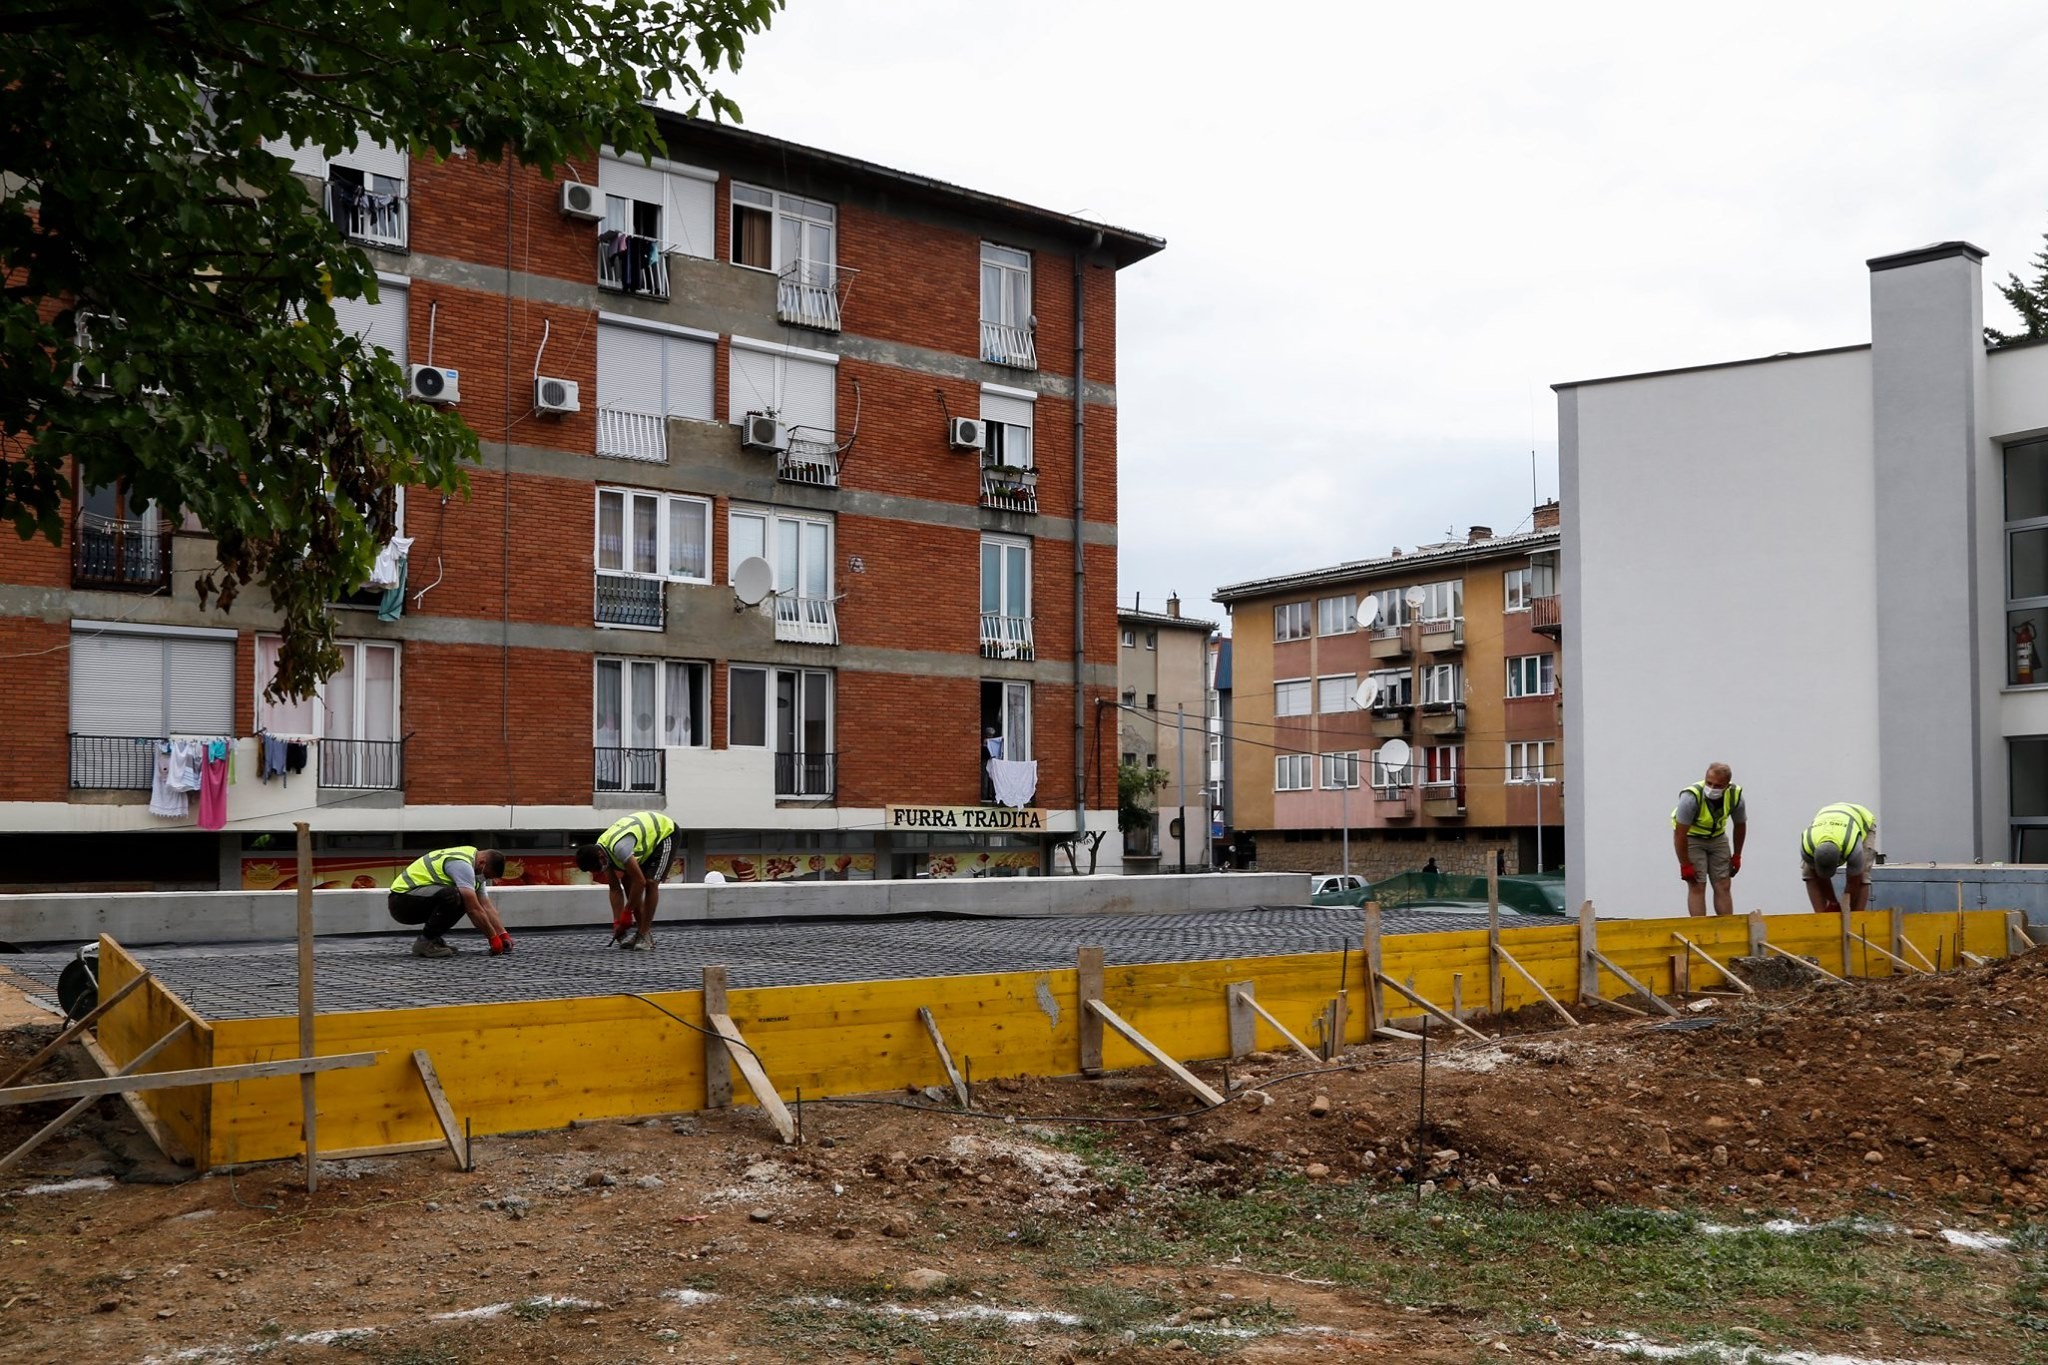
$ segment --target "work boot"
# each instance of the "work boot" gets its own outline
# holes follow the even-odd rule
[[[457,955],[458,950],[439,939],[422,936],[415,941],[412,948],[412,954],[417,957],[428,958],[445,958]]]
[[[654,950],[654,942],[651,934],[636,934],[634,938],[624,946],[629,950],[646,952]]]

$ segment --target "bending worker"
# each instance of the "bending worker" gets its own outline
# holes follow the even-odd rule
[[[393,879],[388,902],[390,914],[400,924],[421,926],[421,933],[411,949],[415,957],[440,958],[454,956],[458,950],[444,942],[441,936],[466,915],[489,939],[491,956],[510,952],[514,943],[486,892],[490,879],[503,876],[504,858],[498,850],[459,846],[433,851],[414,861]]]
[[[1746,810],[1741,787],[1732,783],[1732,771],[1726,763],[1710,763],[1702,780],[1684,789],[1672,814],[1674,850],[1687,888],[1688,914],[1697,917],[1706,914],[1706,885],[1712,884],[1716,915],[1733,915],[1731,879],[1739,871],[1746,834]],[[1730,824],[1734,825],[1732,847],[1727,833]]]
[[[613,944],[618,945],[629,927],[635,930],[634,937],[622,947],[645,952],[654,948],[652,931],[660,884],[671,868],[677,827],[674,821],[659,811],[638,811],[617,820],[592,843],[579,846],[576,855],[577,866],[586,873],[602,874],[609,888],[613,920]]]
[[[1804,835],[1801,847],[1802,873],[1812,907],[1816,913],[1839,912],[1844,908],[1834,892],[1833,877],[1838,868],[1846,870],[1845,886],[1851,911],[1867,909],[1870,895],[1869,869],[1879,856],[1874,841],[1877,819],[1870,809],[1851,803],[1837,803],[1823,808],[1815,816]]]

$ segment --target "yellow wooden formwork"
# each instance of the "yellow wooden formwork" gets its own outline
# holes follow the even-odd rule
[[[317,1085],[321,1147],[339,1150],[433,1141],[440,1132],[410,1055],[418,1047],[430,1054],[454,1112],[477,1136],[565,1126],[569,1121],[697,1110],[706,1104],[702,993],[681,990],[648,997],[612,996],[321,1015],[317,1027],[318,1052],[385,1051],[372,1067],[322,1074]],[[1078,973],[1064,970],[734,990],[727,1008],[784,1099],[946,1085],[947,1078],[916,1012],[930,1009],[956,1061],[975,1078],[1075,1074],[1081,1065]],[[1341,987],[1350,993],[1345,1042],[1368,1036],[1364,953],[1343,952],[1107,967],[1104,1002],[1170,1055],[1189,1062],[1229,1055],[1227,986],[1250,980],[1259,1004],[1304,1040],[1317,1040],[1324,1012]],[[301,1143],[299,1082],[289,1077],[213,1086],[191,1129],[208,1164],[296,1156]],[[1722,962],[1749,952],[1749,921],[1739,918],[1599,921],[1599,951],[1656,990],[1671,990],[1675,930]],[[1384,938],[1382,972],[1447,1010],[1458,973],[1468,1011],[1484,1009],[1488,978],[1487,933],[1479,930]],[[1580,989],[1579,925],[1573,922],[1501,931],[1501,945],[1560,1000],[1575,1000]],[[1932,958],[1938,938],[1950,964],[1959,924],[1969,951],[1988,958],[2007,953],[2004,911],[1904,916],[1904,935]],[[213,1065],[296,1057],[296,1018],[216,1021],[207,1040]],[[1770,942],[1839,970],[1841,935],[1836,916],[1765,916]],[[1141,1053],[1111,1032],[1104,1041],[1104,1065],[1113,1069],[1147,1065]],[[1855,915],[1855,930],[1890,947],[1890,912]],[[1511,1009],[1539,1001],[1518,973],[1503,973],[1503,1005]],[[1383,989],[1387,1019],[1417,1018],[1416,1006]],[[1632,992],[1604,969],[1596,990],[1610,1000]],[[1694,960],[1694,985],[1707,985],[1713,970]],[[1873,952],[1870,975],[1896,970]],[[753,1098],[735,1075],[735,1103]],[[1260,1046],[1280,1043],[1261,1022]],[[1860,945],[1851,974],[1864,973]]]
[[[213,1029],[208,1023],[154,977],[99,1018],[96,1025],[97,1042],[116,1067],[124,1066],[182,1023],[190,1022],[193,1028],[154,1058],[147,1069],[161,1071],[202,1068],[213,1064]],[[148,1109],[187,1152],[197,1154],[203,1167],[207,1150],[207,1126],[212,1108],[211,1088],[202,1086],[136,1092],[134,1098]],[[98,960],[98,990],[101,998],[108,998],[143,971],[137,961],[111,937],[101,936]]]

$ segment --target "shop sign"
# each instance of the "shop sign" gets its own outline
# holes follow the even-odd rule
[[[1048,828],[1044,809],[977,806],[892,805],[885,806],[887,828],[892,830],[1043,833]]]

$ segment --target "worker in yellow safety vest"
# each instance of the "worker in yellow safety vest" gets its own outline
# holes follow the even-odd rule
[[[1878,820],[1870,809],[1851,803],[1835,803],[1819,810],[1803,835],[1801,847],[1802,872],[1812,909],[1818,913],[1839,912],[1844,908],[1834,892],[1833,877],[1838,868],[1844,870],[1850,911],[1867,909],[1870,893],[1869,868],[1882,857],[1873,842]]]
[[[512,950],[513,942],[487,892],[490,880],[503,875],[505,860],[499,850],[457,846],[433,851],[417,859],[393,879],[388,902],[390,914],[398,923],[420,926],[421,932],[412,949],[414,956],[445,959],[458,951],[443,941],[442,935],[466,915],[489,939],[491,956],[502,955]]]
[[[1705,916],[1707,884],[1713,887],[1715,914],[1728,917],[1733,914],[1731,879],[1740,869],[1747,822],[1742,788],[1732,782],[1732,771],[1727,763],[1710,763],[1702,781],[1683,789],[1672,815],[1674,850],[1686,885],[1689,916]],[[1728,834],[1732,825],[1732,845]]]
[[[616,821],[592,842],[577,847],[577,866],[585,872],[602,876],[609,888],[613,921],[612,944],[639,951],[651,951],[654,943],[652,930],[661,881],[668,875],[674,858],[677,824],[660,811],[637,811]],[[620,943],[629,928],[635,931],[630,941]]]

